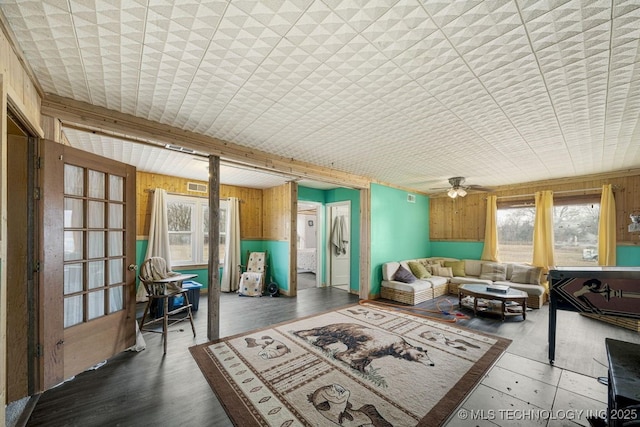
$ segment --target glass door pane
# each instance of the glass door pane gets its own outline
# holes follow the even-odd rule
[[[65,328],[124,309],[124,296],[123,285],[125,280],[124,225],[124,178],[91,169],[66,164],[64,176],[64,250],[64,290]]]

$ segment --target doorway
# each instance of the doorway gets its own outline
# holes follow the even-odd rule
[[[321,254],[319,242],[322,240],[319,238],[322,224],[320,216],[322,204],[314,202],[298,202],[297,221],[297,291],[321,286]]]
[[[351,258],[350,249],[351,251],[351,206],[350,201],[345,201],[327,204],[327,237],[328,268],[329,286],[350,292]]]
[[[36,141],[20,123],[9,114],[7,118],[7,175],[12,181],[7,187],[7,333],[6,342],[11,343],[7,348],[7,372],[6,385],[7,389],[6,403],[14,402],[35,393],[38,386],[35,359],[36,337],[35,304],[37,276],[35,272],[35,215],[34,190],[34,168],[33,159]]]

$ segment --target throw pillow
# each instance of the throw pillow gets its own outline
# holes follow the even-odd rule
[[[394,280],[405,283],[413,283],[416,279],[416,278],[410,271],[406,269],[401,265],[400,265],[398,269],[395,273],[394,276]]]
[[[506,281],[506,272],[507,268],[505,264],[493,263],[484,263],[481,270],[481,274],[479,278],[484,280],[499,281]]]
[[[425,279],[431,277],[431,274],[423,264],[419,262],[415,261],[411,261],[407,263],[409,267],[414,276],[418,279]]]
[[[433,269],[433,274],[437,276],[444,277],[453,277],[452,267],[446,267],[434,266]]]
[[[432,264],[431,264],[426,261],[420,261],[420,262],[430,274],[433,274],[432,268]]]
[[[447,267],[451,267],[453,275],[453,276],[460,277],[465,277],[465,261],[445,261],[444,266]]]
[[[516,283],[529,284],[540,285],[540,278],[542,269],[538,267],[523,265],[514,264],[511,279],[512,282]]]

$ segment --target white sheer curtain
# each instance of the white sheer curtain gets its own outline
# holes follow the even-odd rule
[[[145,256],[145,260],[151,257],[157,256],[165,259],[168,269],[171,270],[171,262],[169,242],[167,207],[166,199],[167,194],[165,190],[157,187],[154,192],[149,231],[149,237],[147,251]],[[139,302],[147,300],[144,286],[139,286],[136,300]]]
[[[240,254],[240,229],[239,206],[239,200],[236,198],[229,198],[227,208],[226,240],[225,249],[225,256],[223,268],[223,273],[221,283],[221,291],[226,292],[232,292],[237,290],[239,286],[239,275],[237,266],[241,263]]]

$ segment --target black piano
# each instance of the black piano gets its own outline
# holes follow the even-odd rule
[[[553,365],[555,357],[556,327],[557,310],[565,310],[640,319],[640,267],[559,267],[549,271],[550,290],[549,337],[549,361]]]
[[[557,310],[567,310],[588,313],[640,319],[640,267],[567,267],[554,269],[549,271],[550,291],[549,336],[549,361],[553,366],[555,353]],[[605,345],[609,363],[608,372],[608,395],[607,422],[610,427],[626,426],[627,422],[640,426],[640,396],[637,392],[640,386],[640,345],[606,338]]]

